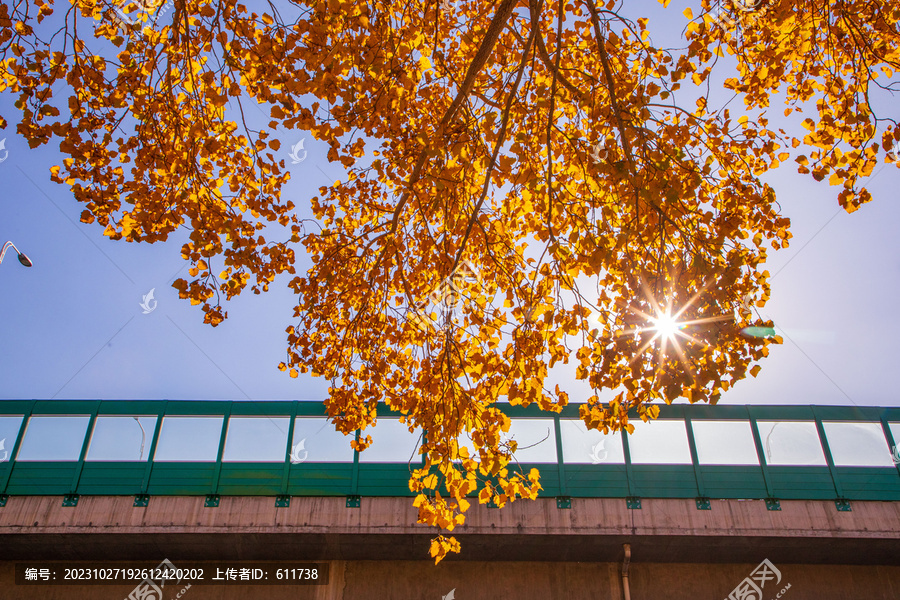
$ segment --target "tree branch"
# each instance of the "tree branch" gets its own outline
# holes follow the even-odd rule
[[[490,56],[500,34],[513,11],[517,0],[503,0],[497,10],[486,32],[481,45],[469,66],[465,77],[451,105],[445,113],[432,139],[437,140],[442,139],[445,129],[473,87],[476,77]],[[421,150],[417,161],[410,178],[407,188],[417,182],[427,159],[427,152],[429,145]],[[400,215],[409,197],[409,188],[403,194],[393,214],[391,232],[395,234],[399,221]]]

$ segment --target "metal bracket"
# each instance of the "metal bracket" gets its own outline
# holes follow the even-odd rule
[[[843,499],[835,499],[835,506],[839,512],[848,512],[852,511],[851,505],[849,500]]]
[[[77,506],[79,498],[79,494],[67,494],[63,496],[62,507],[73,507]]]
[[[150,495],[146,494],[136,494],[134,499],[133,507],[147,507],[149,504]]]
[[[565,496],[561,496],[556,498],[557,509],[571,509],[571,497]]]
[[[220,499],[220,495],[216,494],[212,494],[205,497],[204,507],[210,508],[214,508],[219,506]]]
[[[626,505],[628,509],[641,509],[641,497],[631,496],[626,498]]]
[[[278,508],[285,508],[290,506],[291,497],[288,495],[276,495],[275,506]]]
[[[348,495],[346,499],[346,508],[360,508],[361,500],[361,496],[357,495]]]
[[[711,503],[710,498],[706,497],[701,497],[696,499],[696,506],[697,510],[711,510]]]
[[[772,511],[781,511],[780,501],[775,498],[766,498],[765,501],[767,510]]]

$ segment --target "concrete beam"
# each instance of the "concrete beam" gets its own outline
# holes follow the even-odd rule
[[[767,557],[775,563],[900,565],[900,502],[853,502],[851,512],[839,512],[832,501],[781,501],[782,511],[768,511],[762,501],[712,500],[712,511],[698,511],[692,499],[644,499],[642,510],[628,510],[623,499],[573,499],[571,509],[558,509],[554,499],[520,500],[498,510],[475,504],[467,514],[467,524],[451,532],[463,543],[463,555],[448,560],[482,560],[502,556],[504,560],[618,562],[622,557],[622,543],[631,543],[634,562],[675,563],[755,563]],[[289,508],[276,508],[271,497],[222,497],[218,508],[205,508],[203,497],[152,497],[148,507],[133,507],[133,497],[84,496],[75,507],[62,507],[62,497],[12,496],[0,511],[0,560],[34,559],[55,560],[130,560],[163,557],[191,560],[278,560],[288,556],[295,560],[419,560],[427,557],[428,542],[438,531],[416,524],[416,511],[409,498],[363,498],[360,509],[346,509],[344,498],[294,497]]]

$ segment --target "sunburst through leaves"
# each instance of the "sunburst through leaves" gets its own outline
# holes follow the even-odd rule
[[[646,332],[653,332],[652,336],[643,343],[629,364],[632,364],[642,356],[644,352],[658,341],[658,348],[656,374],[660,373],[665,367],[669,345],[673,348],[679,361],[693,380],[691,365],[685,354],[681,340],[688,344],[695,343],[708,348],[708,342],[684,330],[716,322],[734,320],[733,315],[720,315],[690,319],[683,318],[709,286],[708,282],[686,302],[677,308],[672,305],[675,296],[674,284],[670,287],[669,294],[664,307],[642,277],[641,286],[654,314],[650,314],[630,306],[629,311],[646,320],[647,325],[635,327],[617,332],[618,336],[632,334],[641,339]]]

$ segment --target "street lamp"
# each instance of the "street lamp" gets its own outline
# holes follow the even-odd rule
[[[145,431],[137,416],[133,416],[133,418],[139,426],[142,432],[142,439],[140,453],[139,460],[142,460],[145,444]]]
[[[18,255],[18,259],[21,264],[26,267],[31,267],[33,264],[31,260],[14,245],[11,241],[7,241],[3,246],[2,251],[0,251],[0,263],[2,263],[3,258],[5,254],[10,247],[14,249]]]

